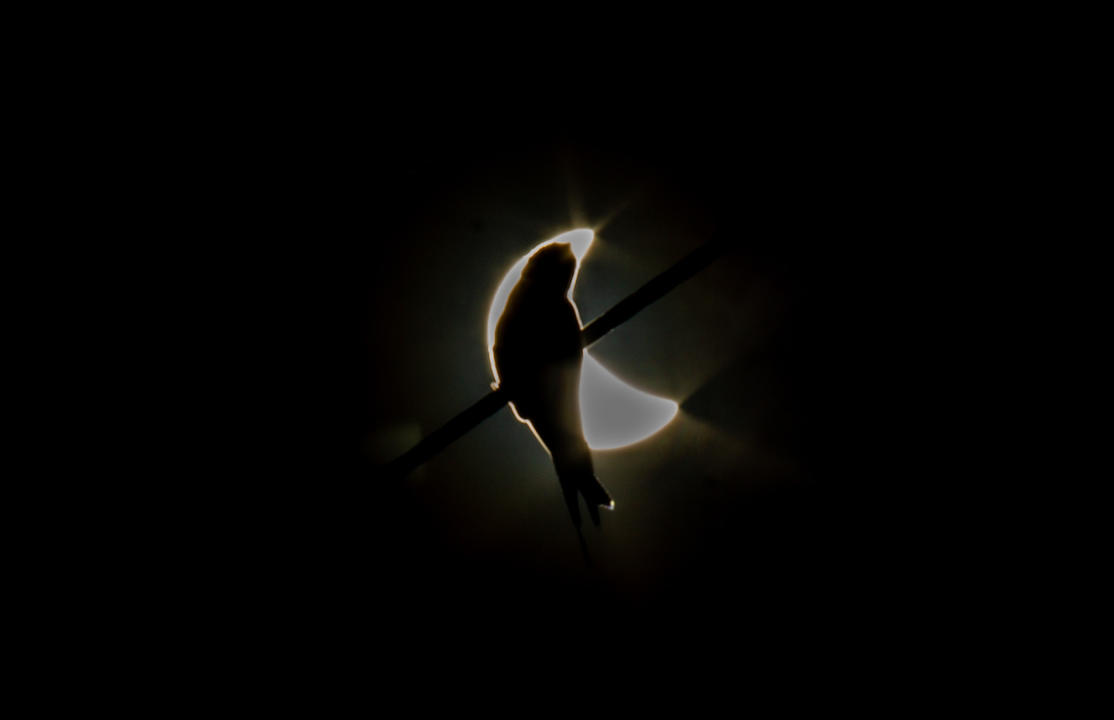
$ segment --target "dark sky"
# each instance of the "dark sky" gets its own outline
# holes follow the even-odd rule
[[[831,407],[852,332],[838,326],[845,301],[837,278],[850,208],[862,179],[847,171],[853,154],[783,126],[766,138],[761,127],[654,126],[628,132],[620,123],[590,131],[502,136],[484,133],[423,137],[389,150],[389,160],[375,172],[366,217],[354,225],[345,277],[359,338],[351,378],[352,482],[370,489],[364,504],[375,541],[364,556],[369,590],[390,594],[404,611],[436,618],[448,606],[528,619],[575,607],[615,622],[672,624],[680,616],[741,618],[752,612],[816,613],[844,583],[855,583],[856,558],[843,557],[859,538],[849,499],[860,488],[831,458],[860,409]],[[586,323],[711,237],[727,238],[732,252],[598,343],[592,353],[633,384],[682,403],[680,417],[655,437],[626,449],[596,453],[596,472],[615,497],[618,509],[584,532],[593,564],[586,568],[547,454],[506,409],[493,416],[397,486],[378,488],[374,465],[395,456],[486,393],[491,379],[484,336],[487,308],[502,273],[527,249],[560,231],[605,222],[578,278],[575,300]]]
[[[480,628],[605,628],[647,641],[690,633],[797,627],[847,612],[864,613],[888,593],[886,578],[896,562],[882,529],[899,520],[877,488],[878,466],[887,452],[870,438],[880,419],[862,379],[887,374],[887,356],[862,342],[897,319],[863,280],[885,263],[885,239],[907,200],[892,168],[913,151],[876,113],[848,114],[834,101],[740,103],[730,111],[689,104],[535,104],[500,113],[471,114],[463,96],[433,112],[370,115],[336,106],[307,122],[307,134],[261,170],[274,194],[261,202],[278,247],[294,265],[291,318],[310,335],[281,342],[298,363],[314,409],[300,418],[315,450],[306,464],[290,464],[273,484],[281,540],[318,604],[332,599],[387,635],[423,627],[429,639]],[[483,396],[491,383],[483,326],[492,295],[505,270],[528,249],[557,233],[582,226],[599,227],[573,296],[586,323],[713,236],[728,241],[732,249],[708,268],[601,340],[591,352],[630,383],[681,402],[679,418],[653,438],[625,449],[595,453],[596,472],[618,507],[584,532],[593,565],[586,567],[548,455],[505,408],[397,485],[385,481],[376,468]]]
[[[232,683],[243,669],[234,642],[263,655],[307,646],[299,661],[333,661],[358,675],[387,665],[433,696],[441,686],[423,681],[437,670],[486,669],[484,649],[508,638],[522,651],[500,657],[533,673],[538,656],[557,660],[553,695],[595,688],[654,702],[657,678],[642,676],[633,685],[577,666],[586,657],[612,670],[632,660],[661,669],[664,680],[691,663],[717,664],[728,689],[740,682],[731,660],[757,646],[780,648],[791,680],[816,641],[835,634],[838,668],[866,636],[947,624],[947,610],[966,613],[968,584],[949,580],[969,548],[941,508],[968,508],[971,468],[950,465],[945,449],[981,443],[982,421],[969,396],[934,415],[923,410],[950,381],[940,369],[966,366],[974,353],[966,343],[944,341],[947,304],[965,314],[945,269],[963,268],[987,234],[1011,251],[991,217],[966,215],[993,195],[997,118],[979,124],[977,100],[999,81],[998,70],[971,80],[963,97],[921,70],[951,50],[935,45],[904,67],[866,49],[744,51],[742,38],[708,38],[709,17],[686,31],[649,36],[632,16],[604,37],[587,17],[567,45],[546,43],[526,24],[512,32],[522,49],[490,45],[449,26],[463,46],[437,53],[422,29],[379,23],[352,43],[267,34],[282,52],[245,51],[239,64],[216,58],[199,78],[203,42],[180,55],[178,71],[155,67],[149,87],[125,88],[134,113],[92,103],[71,116],[104,115],[137,157],[118,159],[114,135],[91,137],[105,167],[129,177],[110,203],[142,236],[135,274],[158,287],[175,271],[188,276],[184,304],[206,304],[215,322],[183,313],[202,341],[174,339],[166,352],[186,361],[150,389],[183,388],[202,409],[179,432],[151,420],[156,461],[112,503],[121,553],[91,549],[93,577],[72,596],[105,594],[120,609],[150,614],[153,642],[163,647],[162,627],[206,638],[198,667],[230,661]],[[681,403],[677,420],[642,444],[594,454],[596,472],[617,503],[598,528],[583,528],[591,564],[585,563],[549,457],[528,430],[504,408],[399,483],[384,477],[380,466],[490,391],[484,320],[497,284],[510,265],[539,241],[584,225],[598,228],[573,296],[586,323],[713,237],[731,248],[713,264],[598,342],[591,353],[632,384]],[[117,603],[115,579],[100,570],[117,556],[138,558],[122,567],[127,596]],[[1002,149],[1007,172],[1026,164],[1026,137]],[[170,322],[152,302],[138,338]],[[990,332],[998,317],[975,316],[971,336]],[[960,566],[965,579],[985,573],[979,556]],[[614,34],[646,41],[630,52],[609,41]],[[525,60],[522,50],[551,61],[544,76]],[[995,296],[995,284],[972,272],[972,284]],[[221,458],[197,457],[194,448],[213,444]],[[90,495],[102,485],[80,476]]]

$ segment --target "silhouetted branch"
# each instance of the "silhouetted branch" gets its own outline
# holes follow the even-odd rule
[[[502,390],[494,390],[423,439],[414,447],[387,465],[385,469],[389,476],[403,477],[414,469],[430,459],[437,453],[499,410],[508,402]]]
[[[689,254],[618,303],[602,315],[587,324],[581,331],[582,344],[586,348],[651,304],[662,297],[714,261],[726,249],[726,243],[719,241],[710,241]]]

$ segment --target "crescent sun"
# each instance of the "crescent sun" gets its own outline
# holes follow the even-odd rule
[[[621,448],[647,439],[669,424],[678,412],[678,403],[640,390],[623,381],[584,350],[579,393],[581,418],[586,441],[592,450],[605,450]],[[577,271],[594,238],[592,229],[578,229],[563,233],[539,244],[521,257],[505,274],[495,294],[488,314],[486,330],[490,366],[495,379],[499,379],[495,366],[493,351],[495,328],[512,289],[517,282],[530,256],[543,246],[557,242],[569,243],[578,262]],[[575,288],[576,274],[569,291],[570,300]]]

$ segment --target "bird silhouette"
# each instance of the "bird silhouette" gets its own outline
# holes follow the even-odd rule
[[[493,355],[500,388],[504,390],[518,419],[528,424],[551,456],[573,523],[579,531],[581,520],[577,493],[583,494],[594,525],[600,525],[599,507],[614,509],[613,499],[595,476],[590,451],[584,437],[579,406],[579,388],[583,348],[579,315],[568,294],[576,274],[577,260],[568,243],[555,242],[541,247],[532,254],[512,291],[496,326]]]

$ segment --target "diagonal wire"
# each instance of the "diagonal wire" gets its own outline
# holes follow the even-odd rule
[[[582,344],[586,348],[709,265],[725,251],[728,243],[718,240],[712,240],[693,251],[582,328],[581,334]],[[405,453],[386,465],[384,469],[388,477],[402,478],[499,410],[509,401],[502,389],[497,388],[448,421]]]

